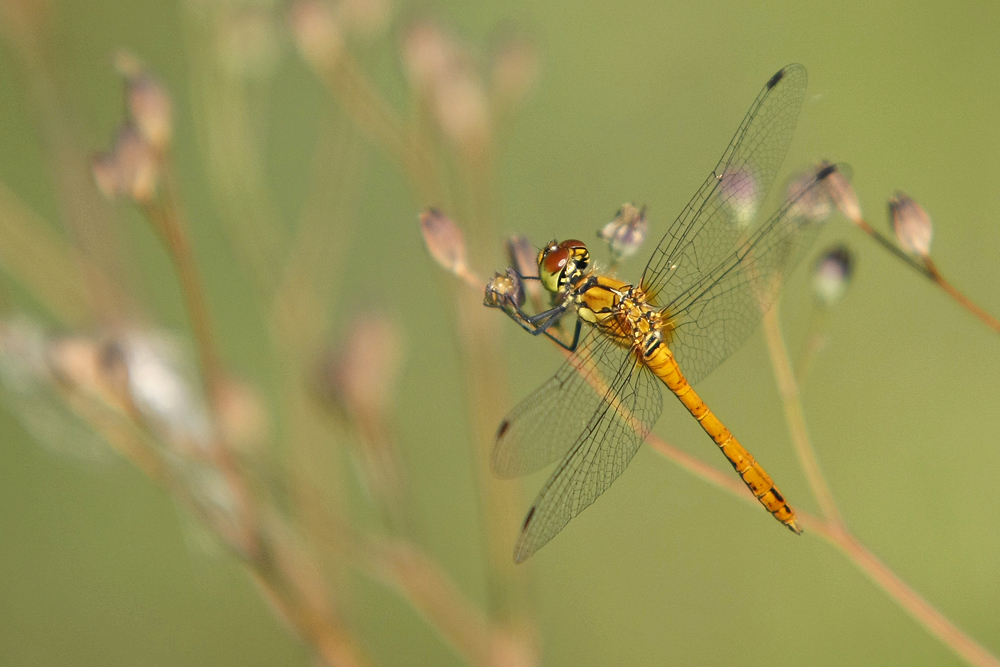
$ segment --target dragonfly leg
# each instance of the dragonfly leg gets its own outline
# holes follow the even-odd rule
[[[562,336],[555,334],[552,330],[559,330],[558,323],[567,310],[567,305],[561,305],[532,316],[527,315],[519,308],[511,304],[512,308],[504,308],[505,312],[526,331],[536,336],[542,334],[546,336],[570,352],[575,351],[579,341],[581,329],[581,321],[577,319],[573,336],[571,342],[566,342]]]

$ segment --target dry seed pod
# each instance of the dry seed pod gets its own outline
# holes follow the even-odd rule
[[[924,209],[912,199],[902,192],[896,192],[894,197],[890,198],[888,204],[889,214],[894,231],[903,249],[922,258],[927,258],[929,254],[933,231],[931,219]]]

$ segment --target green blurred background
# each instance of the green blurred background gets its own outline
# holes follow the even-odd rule
[[[825,158],[848,164],[870,222],[885,226],[885,201],[898,187],[916,198],[936,221],[933,256],[944,274],[989,311],[999,313],[1000,179],[1000,7],[995,3],[873,2],[516,2],[398,5],[384,44],[371,47],[367,67],[390,101],[403,99],[404,83],[393,42],[403,17],[428,10],[470,45],[487,46],[497,30],[514,23],[537,41],[543,65],[536,92],[503,134],[497,177],[499,228],[528,235],[536,243],[569,236],[588,238],[625,200],[648,204],[654,239],[680,209],[714,164],[764,80],[789,61],[807,65],[811,83],[785,171]],[[851,665],[855,664],[948,665],[962,663],[827,544],[808,534],[795,539],[762,511],[703,483],[644,447],[618,484],[526,565],[545,664]],[[854,284],[826,323],[827,344],[815,361],[803,398],[815,445],[848,525],[883,561],[955,623],[993,652],[1000,652],[1000,496],[995,479],[1000,466],[1000,342],[995,335],[843,220],[836,219],[816,248],[845,239],[859,259]],[[291,636],[232,559],[200,547],[196,530],[161,489],[114,456],[84,461],[33,443],[13,413],[0,412],[0,662],[10,665],[85,664],[155,665],[310,664],[310,652]],[[342,298],[334,305],[346,320],[373,302],[404,323],[406,355],[397,396],[397,429],[413,486],[421,543],[472,600],[487,605],[481,524],[447,279],[426,255],[416,222],[419,207],[396,166],[366,143],[353,213],[358,223],[349,252],[340,253]],[[241,305],[242,279],[219,230],[196,128],[189,73],[191,18],[202,3],[97,1],[53,3],[58,62],[85,148],[103,149],[121,116],[120,87],[109,56],[124,47],[143,59],[176,97],[175,151],[180,182],[226,361],[263,388],[274,371],[261,358],[262,320]],[[281,38],[272,71],[253,90],[255,121],[267,138],[266,173],[281,217],[295,217],[313,166],[310,152],[323,119],[340,112],[286,39]],[[817,511],[791,446],[762,337],[758,334],[698,388],[706,400],[767,468],[796,507]],[[0,179],[53,224],[60,214],[29,94],[31,79],[6,49],[0,53]],[[360,579],[349,583],[351,623],[378,664],[463,664],[398,595]],[[122,234],[138,268],[135,291],[163,326],[185,332],[186,320],[165,255],[132,213]],[[511,406],[555,370],[560,359],[555,350],[502,321]],[[690,418],[669,398],[656,433],[721,468],[725,463]],[[798,271],[786,289],[782,314],[789,345],[800,350],[814,313],[807,271]],[[491,247],[474,249],[475,269],[483,275],[504,265],[500,235]],[[524,509],[545,478],[541,473],[525,480]],[[638,260],[623,271],[638,276]]]

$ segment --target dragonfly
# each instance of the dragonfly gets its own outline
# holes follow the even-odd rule
[[[508,414],[499,426],[490,464],[496,477],[510,478],[536,471],[555,461],[559,462],[527,513],[515,546],[514,561],[520,563],[544,546],[620,476],[662,412],[661,384],[666,386],[698,421],[761,504],[795,534],[801,533],[795,513],[767,473],[692,388],[742,345],[773,302],[784,279],[811,244],[822,224],[817,210],[830,201],[826,184],[839,167],[825,163],[789,188],[791,192],[774,213],[757,225],[757,211],[772,185],[789,146],[805,93],[807,78],[805,67],[794,63],[773,74],[754,101],[719,162],[663,236],[637,283],[631,284],[593,269],[586,244],[576,239],[549,243],[537,254],[538,276],[499,272],[486,288],[485,305],[501,309],[530,334],[547,336],[571,352],[557,373]],[[532,315],[524,310],[523,280],[539,280],[551,298],[551,308]],[[577,315],[571,341],[564,316]]]

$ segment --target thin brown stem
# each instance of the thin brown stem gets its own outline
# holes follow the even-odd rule
[[[822,512],[828,521],[838,525],[843,523],[832,492],[824,476],[815,450],[811,443],[797,384],[788,351],[783,337],[778,318],[778,307],[776,303],[763,317],[763,327],[777,383],[794,448]]]
[[[213,404],[221,383],[223,367],[215,344],[210,315],[196,262],[183,224],[173,188],[168,184],[160,196],[143,205],[143,210],[152,223],[176,269],[185,305],[187,309],[192,328],[200,362],[200,368],[206,394]],[[169,170],[165,168],[164,173],[168,174]]]
[[[890,240],[876,230],[864,220],[858,220],[854,222],[858,227],[899,259],[942,289],[961,306],[986,325],[1000,334],[1000,320],[992,316],[966,296],[943,277],[930,257],[917,258],[905,252]]]
[[[985,324],[998,333],[1000,333],[1000,322],[972,301],[956,288],[941,275],[933,261],[928,257],[924,259],[924,264],[931,278],[937,284],[958,303]]]
[[[422,206],[439,203],[443,191],[439,168],[429,145],[419,133],[409,131],[367,78],[352,56],[346,50],[327,63],[317,63],[317,69],[323,81],[354,123],[377,144],[389,152],[403,167],[406,174],[412,181]]]

